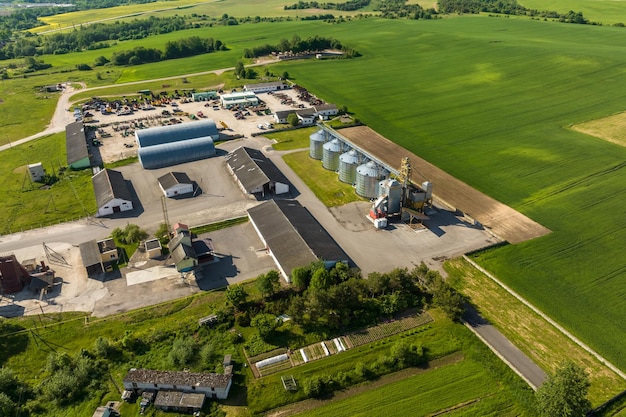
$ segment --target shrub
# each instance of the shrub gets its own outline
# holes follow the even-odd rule
[[[169,353],[168,358],[171,364],[176,367],[182,368],[188,365],[193,361],[195,348],[195,343],[192,337],[185,338],[177,338],[174,342],[171,350]]]

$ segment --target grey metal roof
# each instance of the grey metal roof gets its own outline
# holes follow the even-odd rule
[[[102,207],[115,198],[117,198],[128,201],[132,201],[132,195],[121,172],[109,169],[105,169],[100,171],[92,177],[92,182],[98,207]]]
[[[160,144],[156,144],[151,146],[141,146],[138,150],[138,157],[144,169],[155,169],[207,158],[215,156],[216,152],[213,140],[210,136],[201,137]]]
[[[86,140],[86,137],[83,122],[74,122],[66,125],[66,146],[67,162],[69,166],[89,156]]]
[[[299,233],[296,230],[280,209],[274,200],[270,200],[248,210],[248,215],[263,238],[278,263],[287,275],[291,275],[291,271],[295,268],[305,266],[318,259]]]
[[[177,264],[185,259],[189,258],[197,260],[197,255],[193,247],[184,243],[182,243],[174,247],[174,249],[170,249],[171,257],[175,264]]]
[[[320,104],[322,105],[317,105],[312,108],[317,112],[323,111],[326,110],[336,110],[338,109],[336,105],[334,104]]]
[[[205,137],[217,138],[219,134],[217,127],[214,121],[210,119],[206,119],[198,121],[172,125],[155,127],[135,131],[136,139],[140,147],[145,147],[183,141],[191,139],[195,139]]]
[[[231,152],[227,157],[227,162],[245,189],[249,192],[271,182],[279,182],[285,184],[289,184],[288,180],[275,164],[260,151],[246,147],[240,147]]]
[[[240,147],[231,152],[227,157],[227,163],[236,176],[239,181],[246,190],[248,192],[263,186],[269,183],[270,179],[250,156],[244,147]]]
[[[327,261],[350,261],[348,256],[321,225],[306,208],[300,205],[300,203],[294,200],[276,200],[275,202],[282,212],[318,258]]]
[[[167,190],[168,189],[179,184],[191,184],[193,183],[186,173],[178,172],[168,172],[168,173],[158,178],[158,181],[163,189]]]
[[[176,407],[185,408],[189,407],[197,409],[201,409],[205,400],[205,393],[186,393],[178,391],[171,391],[159,390],[153,403],[155,407]]]
[[[79,244],[79,248],[84,267],[89,267],[101,263],[101,258],[99,248],[95,239],[90,241]]]
[[[254,89],[270,87],[286,87],[286,84],[282,81],[272,81],[274,82],[269,82],[252,84],[248,84],[244,85],[244,89],[247,90],[251,88]]]
[[[124,378],[123,383],[140,383],[163,384],[177,385],[181,388],[186,386],[205,387],[209,388],[214,387],[226,388],[232,378],[232,375],[228,375],[212,373],[197,373],[178,371],[166,371],[143,369],[131,369]]]

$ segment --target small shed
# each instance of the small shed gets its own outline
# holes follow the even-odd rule
[[[154,403],[155,408],[166,411],[187,412],[185,413],[193,412],[197,412],[201,410],[206,397],[204,393],[189,393],[177,391],[161,390],[157,394]]]
[[[166,197],[170,198],[191,193],[194,191],[194,183],[188,176],[186,173],[178,172],[168,172],[168,173],[158,178],[159,187]]]
[[[14,254],[0,257],[0,290],[5,293],[16,293],[21,291],[25,285],[30,284],[31,280],[31,277],[29,273],[18,261]]]
[[[104,267],[97,242],[94,240],[93,240],[79,244],[79,248],[83,264],[87,272],[87,277],[92,277],[99,274],[104,272]]]
[[[151,259],[159,258],[162,254],[162,247],[160,241],[161,240],[154,238],[156,239],[151,239],[146,241],[145,244],[145,248],[147,256]]]
[[[92,416],[93,417],[109,417],[113,415],[112,412],[112,408],[104,406],[99,406],[95,411]]]
[[[37,163],[28,165],[29,175],[30,173],[31,180],[35,182],[39,182],[43,179],[45,175],[45,171],[43,167],[41,162]]]
[[[218,98],[217,92],[215,91],[207,91],[203,92],[200,92],[192,93],[192,98],[194,102],[205,101],[213,100]]]

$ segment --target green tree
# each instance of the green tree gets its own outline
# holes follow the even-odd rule
[[[232,305],[237,309],[246,302],[248,295],[243,286],[238,284],[228,286],[225,292],[225,296],[228,302]]]
[[[290,113],[287,118],[287,121],[290,126],[296,126],[299,124],[299,120],[296,114],[294,113]]]
[[[276,270],[272,270],[267,273],[259,275],[256,280],[256,286],[260,293],[265,297],[270,297],[275,294],[280,287],[280,275]]]
[[[240,78],[245,78],[246,71],[243,62],[239,61],[238,61],[235,68],[234,72],[237,77]]]
[[[289,77],[289,73],[287,71],[283,71],[282,75],[281,73],[281,77],[283,80],[287,80]]]
[[[160,241],[162,245],[165,245],[169,240],[170,239],[168,227],[165,223],[161,223],[157,229],[155,233],[155,237]]]
[[[9,396],[4,393],[5,392],[0,391],[0,415],[5,416],[12,416],[16,414],[17,405],[13,402]]]
[[[302,291],[308,288],[310,281],[311,277],[311,273],[310,268],[306,267],[299,267],[293,269],[291,273],[291,280],[292,284],[296,287],[298,291]]]
[[[96,66],[103,66],[110,62],[109,59],[103,56],[100,56],[95,59],[94,64]]]
[[[333,284],[331,276],[329,272],[324,268],[319,268],[313,273],[310,284],[310,288],[315,289],[313,290],[327,289]]]
[[[172,347],[168,355],[168,359],[173,366],[180,368],[182,368],[188,365],[193,361],[195,349],[195,343],[193,337],[189,337],[185,338],[177,338],[174,342]]]
[[[559,366],[559,367],[552,376],[551,374],[541,387],[537,390],[536,395],[538,410],[541,416],[550,417],[584,417],[591,407],[591,403],[587,398],[588,389],[590,385],[589,379],[584,369],[570,361],[567,361]]]
[[[251,326],[257,328],[262,339],[265,341],[274,334],[275,330],[280,326],[280,322],[276,318],[276,317],[270,314],[258,314],[252,318],[251,322]]]

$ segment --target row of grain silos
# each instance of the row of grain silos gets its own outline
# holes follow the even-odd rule
[[[321,160],[323,168],[333,171],[338,172],[340,181],[354,185],[358,195],[367,198],[375,198],[379,196],[379,182],[389,176],[389,172],[373,161],[369,160],[347,145],[324,130],[320,130],[310,135],[310,157],[317,160]]]

